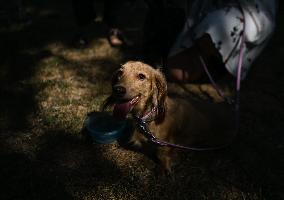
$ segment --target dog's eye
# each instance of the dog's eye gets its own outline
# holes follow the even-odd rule
[[[140,73],[138,75],[139,80],[144,80],[146,77],[144,74]]]

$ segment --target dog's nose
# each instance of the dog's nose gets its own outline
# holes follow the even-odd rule
[[[124,95],[126,92],[126,88],[125,88],[121,86],[115,86],[113,89],[114,94],[120,96]]]

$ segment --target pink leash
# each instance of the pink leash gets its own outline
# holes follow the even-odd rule
[[[235,104],[236,122],[236,128],[239,132],[240,114],[240,99],[241,79],[241,74],[242,70],[244,53],[245,47],[245,16],[242,8],[240,4],[241,11],[243,14],[243,29],[241,33],[240,44],[240,50],[237,68],[236,90]],[[229,104],[232,104],[234,101],[231,99],[225,96],[224,92],[220,89],[212,77],[204,60],[201,55],[199,58],[204,69],[210,81],[215,89],[219,95],[225,99]]]
[[[243,60],[244,53],[245,47],[245,39],[244,30],[243,30],[240,43],[240,50],[237,69],[236,89],[235,105],[236,119],[236,125],[237,129],[239,129],[239,125],[240,109],[240,97],[241,79],[241,75]],[[214,88],[220,96],[226,100],[228,104],[233,104],[234,102],[235,101],[230,98],[226,97],[224,93],[218,85],[217,85],[209,71],[207,66],[202,56],[199,56],[199,58],[204,69],[208,77]]]
[[[204,151],[213,150],[217,150],[225,147],[229,145],[230,144],[221,145],[223,146],[213,147],[192,147],[175,144],[168,142],[162,140],[157,138],[149,129],[146,122],[142,118],[135,116],[134,116],[138,129],[143,133],[146,138],[156,145],[160,146],[161,147],[169,147],[181,149],[185,150]]]

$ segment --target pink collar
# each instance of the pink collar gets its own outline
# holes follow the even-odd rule
[[[153,107],[150,111],[146,112],[141,118],[143,121],[148,122],[152,121],[156,119],[158,115],[157,112],[157,107]]]

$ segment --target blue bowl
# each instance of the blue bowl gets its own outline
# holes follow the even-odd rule
[[[125,120],[120,121],[114,118],[111,114],[112,113],[104,112],[94,112],[88,116],[85,121],[84,126],[87,131],[87,132],[92,138],[95,142],[102,144],[106,144],[114,142],[122,136],[125,131],[127,127],[127,121]]]

